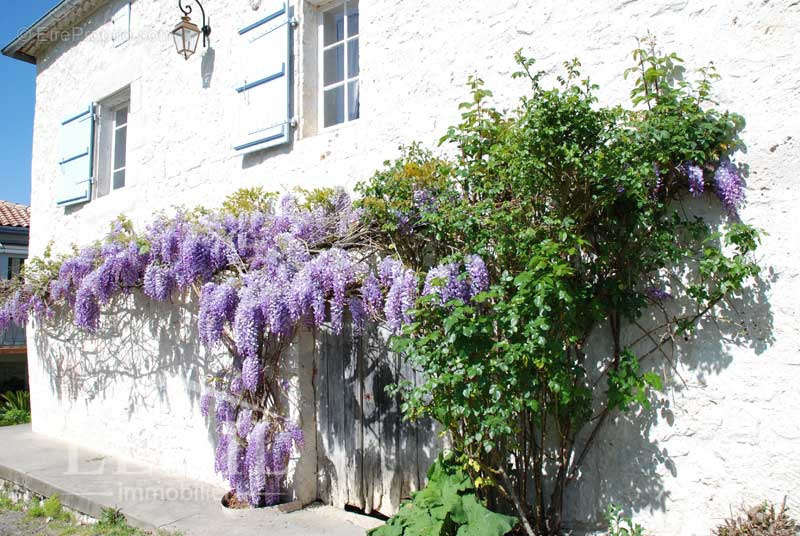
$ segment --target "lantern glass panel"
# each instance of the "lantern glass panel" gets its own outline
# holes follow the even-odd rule
[[[195,52],[200,34],[199,28],[188,20],[188,18],[184,18],[177,26],[172,33],[177,52],[182,55],[187,59]]]

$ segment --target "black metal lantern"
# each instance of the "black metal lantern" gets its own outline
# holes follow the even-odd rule
[[[181,55],[187,60],[196,50],[196,49],[201,32],[203,36],[203,46],[207,47],[207,39],[211,32],[210,26],[206,22],[206,17],[204,9],[199,0],[195,0],[200,7],[202,15],[202,22],[203,26],[200,29],[196,24],[192,23],[189,16],[192,12],[192,7],[187,3],[185,8],[181,0],[178,3],[180,9],[184,15],[181,20],[172,32],[173,37],[177,51]]]

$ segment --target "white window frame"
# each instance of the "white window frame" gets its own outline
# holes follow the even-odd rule
[[[128,163],[129,135],[129,129],[131,110],[130,88],[126,88],[100,101],[96,106],[95,155],[92,199],[97,200],[110,196],[129,185]],[[115,169],[116,131],[124,127],[126,131],[125,165]],[[114,173],[121,170],[125,170],[125,184],[117,188],[114,187]],[[116,112],[127,107],[126,122],[123,126],[116,123]],[[108,191],[101,194],[101,184],[104,180],[108,182]]]
[[[349,23],[347,13],[348,4],[353,4],[352,0],[339,0],[326,5],[320,12],[318,31],[318,127],[320,132],[343,127],[360,119],[360,76],[361,72],[360,59],[360,49],[361,23],[360,16],[361,2],[359,2],[359,32],[353,36],[349,36]],[[344,43],[344,73],[343,80],[326,86],[324,76],[324,52]],[[340,86],[344,86],[344,121],[325,127],[325,92]],[[324,35],[325,13],[343,6],[344,12],[344,20],[343,39],[325,46]],[[348,52],[350,41],[359,40],[359,65],[358,74],[352,78],[348,78]],[[350,103],[349,86],[350,82],[356,82],[359,94],[359,118],[349,119]]]

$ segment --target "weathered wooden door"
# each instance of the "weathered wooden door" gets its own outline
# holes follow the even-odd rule
[[[401,379],[416,381],[415,373],[397,356],[388,351],[386,333],[372,326],[361,335],[354,335],[348,327],[340,336],[320,332],[317,341],[316,375],[318,435],[318,490],[323,501],[339,507],[351,506],[370,512],[393,515],[401,501],[424,484],[427,470],[441,449],[441,441],[431,421],[403,422],[399,398],[388,394],[385,388]]]

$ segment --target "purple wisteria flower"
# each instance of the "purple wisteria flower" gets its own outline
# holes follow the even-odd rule
[[[264,328],[264,321],[258,289],[246,286],[239,291],[239,303],[234,320],[234,335],[238,352],[242,356],[246,358],[255,358],[257,355],[260,336]],[[247,381],[245,377],[245,384],[247,387]]]
[[[247,439],[247,446],[245,458],[245,465],[248,475],[250,494],[249,499],[251,504],[258,505],[267,486],[266,445],[268,426],[268,422],[262,421],[254,426]]]
[[[213,283],[208,283],[203,286],[200,298],[198,317],[198,327],[200,339],[206,346],[211,347],[221,339],[225,323],[232,323],[235,319],[238,296],[236,289],[226,283],[218,285]]]
[[[248,408],[242,408],[240,411],[236,421],[236,428],[238,436],[243,439],[246,439],[254,426],[252,419],[252,410]]]
[[[386,298],[384,310],[387,323],[390,329],[396,332],[400,330],[403,325],[411,322],[412,318],[410,311],[414,306],[418,295],[418,284],[417,277],[413,270],[407,269],[402,269],[394,275]]]
[[[656,287],[649,287],[645,289],[645,295],[653,301],[660,302],[672,299],[672,295],[668,292],[660,288]]]
[[[227,477],[228,446],[231,441],[231,437],[226,434],[222,434],[219,436],[215,454],[215,471]]]
[[[243,381],[242,376],[238,375],[231,380],[230,391],[232,395],[237,397],[241,395],[245,390]]]
[[[715,172],[714,177],[714,188],[716,194],[729,214],[734,215],[745,199],[744,182],[735,166],[727,159],[720,163]]]
[[[378,269],[380,284],[385,288],[391,287],[395,278],[403,272],[404,268],[401,262],[391,257],[385,257],[380,263]]]
[[[704,178],[702,168],[692,163],[688,162],[682,166],[688,178],[689,190],[694,197],[700,196],[704,190]]]
[[[148,266],[144,274],[143,287],[143,292],[149,297],[157,301],[165,302],[169,300],[176,287],[176,280],[174,275],[168,267],[157,262],[151,262]]]
[[[440,303],[444,304],[452,300],[459,300],[466,302],[470,296],[470,289],[465,279],[462,275],[459,264],[455,263],[447,263],[436,266],[428,272],[423,290],[423,295],[438,295],[440,299]]]
[[[236,410],[231,402],[221,396],[217,396],[216,403],[216,410],[215,417],[218,424],[220,423],[235,422],[236,418]]]
[[[251,392],[255,392],[259,387],[262,377],[262,369],[257,357],[251,356],[244,360],[242,368],[242,381],[245,388]]]
[[[465,260],[466,269],[469,275],[470,295],[471,299],[481,292],[486,291],[489,286],[489,276],[487,268],[482,258],[477,255],[468,255]]]
[[[424,212],[428,212],[434,210],[436,206],[436,199],[430,189],[418,189],[413,192],[413,199],[415,207]]]
[[[204,417],[208,417],[214,400],[214,396],[212,392],[208,391],[203,394],[200,399],[200,412]]]
[[[93,332],[97,330],[99,325],[100,308],[94,286],[96,278],[88,277],[81,282],[81,285],[76,294],[74,309],[74,317],[76,325],[88,331]]]
[[[383,302],[383,297],[380,285],[380,283],[374,273],[370,272],[368,276],[364,280],[361,286],[361,293],[365,312],[374,318],[379,312]]]

